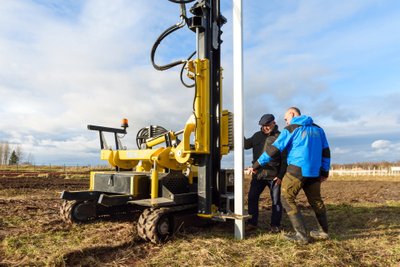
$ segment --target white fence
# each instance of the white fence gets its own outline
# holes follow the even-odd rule
[[[400,167],[394,166],[393,167],[385,168],[381,168],[363,169],[359,168],[347,169],[333,169],[333,167],[330,171],[330,174],[334,176],[336,175],[339,176],[345,176],[343,175],[352,176],[400,176]]]

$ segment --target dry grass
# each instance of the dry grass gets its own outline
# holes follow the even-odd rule
[[[359,175],[355,176],[347,175],[331,175],[329,178],[329,180],[334,181],[383,181],[400,182],[400,175],[392,176],[382,176],[376,175],[378,176],[368,175]]]
[[[210,231],[199,232],[182,236],[180,240],[169,242],[156,255],[152,255],[142,262],[144,266],[396,266],[400,261],[400,203],[389,203],[385,205],[329,205],[328,210],[332,227],[332,240],[317,242],[304,246],[288,242],[282,239],[281,235],[271,234],[265,231],[260,231],[241,241],[234,240],[232,236],[233,230],[229,233]],[[305,210],[307,221],[311,225],[311,214]],[[288,225],[286,217],[283,224]]]
[[[187,227],[164,245],[154,245],[141,241],[136,234],[134,216],[122,216],[114,218],[105,218],[89,224],[73,225],[64,224],[58,216],[59,190],[55,183],[50,189],[45,186],[32,188],[25,186],[20,189],[9,187],[0,185],[0,266],[400,266],[400,192],[395,191],[400,187],[382,188],[380,192],[375,190],[380,181],[389,181],[398,184],[392,177],[373,177],[376,182],[352,183],[365,187],[360,191],[347,188],[348,194],[354,192],[351,199],[346,195],[340,195],[342,186],[347,186],[350,181],[364,181],[362,177],[348,177],[342,180],[332,177],[332,181],[325,184],[324,193],[331,195],[326,200],[331,230],[331,240],[316,242],[303,246],[283,240],[281,236],[269,233],[267,222],[262,222],[259,231],[249,234],[245,240],[239,241],[233,238],[233,222],[206,227]],[[308,225],[315,227],[316,223],[309,208],[303,206],[303,212]],[[260,218],[270,218],[270,208],[264,204]],[[289,220],[284,215],[283,224],[286,231],[291,231]],[[380,197],[388,195],[397,197],[390,199]],[[59,179],[59,185],[63,186],[63,179]],[[45,182],[49,178],[40,178]]]

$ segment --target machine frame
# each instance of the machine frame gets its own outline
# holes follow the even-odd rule
[[[185,86],[194,88],[193,114],[190,115],[182,130],[173,132],[158,126],[148,126],[137,139],[139,149],[131,150],[123,148],[120,134],[127,134],[128,121],[123,121],[121,128],[88,125],[88,129],[99,132],[101,153],[100,158],[107,161],[116,170],[111,172],[91,172],[89,191],[63,191],[61,197],[64,201],[61,207],[62,218],[67,222],[82,222],[89,221],[101,215],[117,212],[141,211],[137,226],[139,236],[146,240],[157,243],[165,240],[171,236],[175,230],[177,217],[193,214],[200,218],[219,220],[245,218],[234,214],[231,210],[233,203],[233,170],[221,170],[221,158],[233,149],[233,113],[222,109],[221,27],[227,20],[220,14],[220,0],[168,0],[181,6],[181,23],[175,24],[162,33],[153,46],[151,57],[153,66],[159,70],[165,70],[180,64],[186,67],[187,75],[194,82],[190,87],[183,82]],[[158,46],[165,37],[186,24],[196,35],[196,51],[188,59],[160,66],[154,62],[155,54]],[[115,150],[108,146],[104,136],[104,131],[114,135]],[[196,2],[190,9],[191,17],[186,17],[186,4]],[[196,59],[190,59],[195,55]]]

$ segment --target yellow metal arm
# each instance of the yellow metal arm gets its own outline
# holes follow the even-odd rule
[[[183,134],[182,141],[176,146],[160,147],[156,149],[150,149],[165,142],[167,138],[172,141],[177,141],[177,136],[182,131],[175,133],[170,131],[163,135],[147,140],[146,145],[149,149],[131,150],[119,150],[115,151],[109,150],[101,150],[101,159],[106,160],[113,166],[125,169],[130,169],[135,168],[139,171],[149,171],[156,162],[159,169],[185,170],[192,162],[192,158],[194,154],[210,154],[210,120],[209,71],[209,61],[206,59],[196,59],[188,62],[188,69],[189,75],[196,80],[194,106],[194,112],[187,121],[183,130]],[[227,154],[232,148],[232,131],[231,114],[225,110],[221,112],[220,125],[220,142],[221,156]]]
[[[149,139],[146,141],[146,145],[149,149],[150,148],[163,143],[166,142],[166,136],[167,134],[170,141],[175,141],[176,139],[176,135],[174,132],[170,131],[169,132],[157,137]]]

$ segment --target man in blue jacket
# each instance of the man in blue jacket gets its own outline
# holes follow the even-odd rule
[[[296,205],[296,197],[302,188],[305,193],[308,201],[314,211],[319,224],[319,230],[311,231],[310,236],[316,239],[328,239],[328,224],[325,205],[321,197],[320,189],[321,183],[327,179],[329,175],[330,163],[330,149],[324,132],[322,128],[313,123],[312,118],[301,114],[299,108],[290,107],[285,114],[285,120],[287,125],[273,144],[267,147],[266,151],[258,159],[249,170],[256,174],[259,168],[278,156],[285,150],[287,151],[287,171],[282,181],[281,195],[282,199],[282,203],[296,233],[294,237],[286,236],[289,239],[303,243],[309,243],[310,241],[300,209]]]

